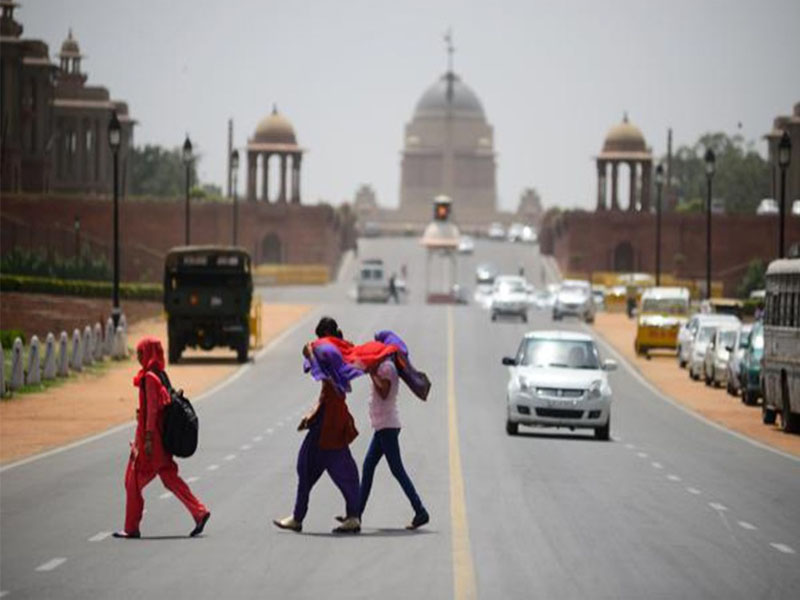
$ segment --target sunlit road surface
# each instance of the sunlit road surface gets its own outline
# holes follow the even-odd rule
[[[198,402],[202,445],[195,457],[180,463],[183,474],[214,513],[203,538],[187,539],[192,523],[184,509],[156,480],[147,489],[142,541],[120,541],[108,536],[124,519],[123,475],[130,429],[0,473],[0,596],[10,598],[488,598],[795,598],[800,587],[800,462],[768,451],[706,424],[658,397],[625,363],[609,377],[615,393],[611,442],[596,442],[588,431],[522,429],[516,438],[505,434],[505,387],[509,371],[499,361],[514,352],[525,330],[554,327],[548,313],[532,311],[530,322],[490,322],[488,312],[475,305],[450,307],[422,305],[425,266],[423,250],[411,238],[361,241],[359,257],[382,257],[392,271],[407,263],[410,296],[402,305],[356,305],[348,296],[355,261],[337,284],[324,288],[262,290],[266,300],[314,302],[320,305],[302,325],[282,338],[227,385]],[[421,403],[403,391],[401,445],[406,466],[430,513],[431,524],[415,533],[403,530],[413,513],[385,464],[379,466],[360,536],[336,537],[330,533],[344,500],[325,476],[315,488],[302,535],[276,530],[269,521],[291,513],[296,482],[295,461],[302,436],[294,430],[300,415],[313,403],[319,387],[300,372],[300,349],[322,313],[336,317],[348,338],[365,341],[378,329],[394,328],[408,341],[414,362],[429,373],[434,385],[429,402]],[[460,281],[471,290],[476,262],[489,259],[504,272],[515,273],[520,265],[537,286],[544,272],[534,247],[478,241],[475,254],[460,261]],[[351,449],[360,465],[370,438],[366,382],[358,382],[348,400],[361,432]],[[566,319],[558,327],[585,330],[585,325]],[[617,358],[601,343],[602,358]]]

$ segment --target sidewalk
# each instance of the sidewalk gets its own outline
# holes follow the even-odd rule
[[[100,374],[79,374],[63,384],[45,392],[22,395],[0,402],[0,465],[81,439],[134,419],[138,396],[132,380],[138,369],[134,355],[126,361],[111,363],[108,369]],[[183,388],[191,400],[223,380],[239,368],[232,351],[220,349],[209,352],[186,350],[180,364],[167,367],[174,386]],[[284,331],[299,321],[312,309],[308,305],[265,304],[262,308],[262,344],[266,345]],[[145,335],[159,337],[166,348],[166,323],[161,316],[140,322],[130,328],[128,345],[133,348],[138,340]]]
[[[696,382],[689,379],[687,371],[679,368],[674,353],[653,353],[651,360],[635,355],[634,342],[636,331],[636,319],[630,319],[623,313],[597,313],[594,329],[621,354],[652,384],[670,398],[712,421],[764,444],[800,457],[800,436],[784,433],[776,426],[765,426],[761,420],[761,406],[745,406],[739,398],[728,395],[723,387],[719,389],[706,386],[702,381]]]

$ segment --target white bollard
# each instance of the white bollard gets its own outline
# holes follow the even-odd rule
[[[119,360],[127,357],[127,335],[121,324],[117,328],[114,343],[114,348],[113,357]]]
[[[38,338],[35,334],[30,340],[28,358],[28,367],[26,377],[26,384],[31,385],[37,385],[41,383],[40,356],[40,343]]]
[[[124,313],[120,315],[119,322],[119,326],[121,326],[126,334],[127,336],[127,320],[125,315]]]
[[[83,338],[82,342],[83,348],[83,355],[82,357],[84,366],[88,366],[92,365],[93,361],[92,331],[88,325],[84,329],[83,334]]]
[[[55,345],[55,339],[53,333],[48,333],[45,344],[45,354],[43,364],[42,378],[45,380],[50,380],[55,378],[56,374]]]
[[[80,332],[77,328],[73,330],[72,343],[72,352],[70,364],[71,370],[79,372],[82,371],[83,363],[83,348],[81,342],[81,337]]]
[[[98,321],[94,326],[93,335],[93,350],[94,348],[93,357],[96,362],[100,362],[103,358],[103,338],[102,327]]]
[[[5,373],[4,350],[0,344],[0,397],[4,397],[6,392]]]
[[[104,340],[103,346],[103,350],[104,356],[111,356],[113,351],[114,330],[113,319],[109,317],[106,323]]]
[[[59,349],[58,358],[57,375],[60,377],[67,377],[69,374],[68,337],[66,331],[62,331],[59,338]]]
[[[15,390],[21,388],[24,383],[23,354],[23,344],[21,339],[17,337],[14,342],[12,349],[12,357],[11,370],[10,389]]]

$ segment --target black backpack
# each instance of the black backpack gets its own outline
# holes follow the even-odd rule
[[[162,439],[164,448],[169,454],[181,458],[187,458],[193,455],[197,449],[199,432],[199,421],[195,411],[188,398],[183,395],[183,390],[174,390],[166,373],[162,371],[154,371],[169,393],[171,401],[164,409],[164,427]]]

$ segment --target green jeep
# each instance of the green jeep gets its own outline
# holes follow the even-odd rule
[[[207,349],[222,346],[236,350],[238,362],[246,362],[248,358],[249,338],[249,318],[253,288],[250,256],[245,250],[233,247],[217,246],[187,246],[173,248],[166,257],[164,283],[164,307],[168,317],[168,351],[170,364],[178,362],[184,349],[188,347]]]

